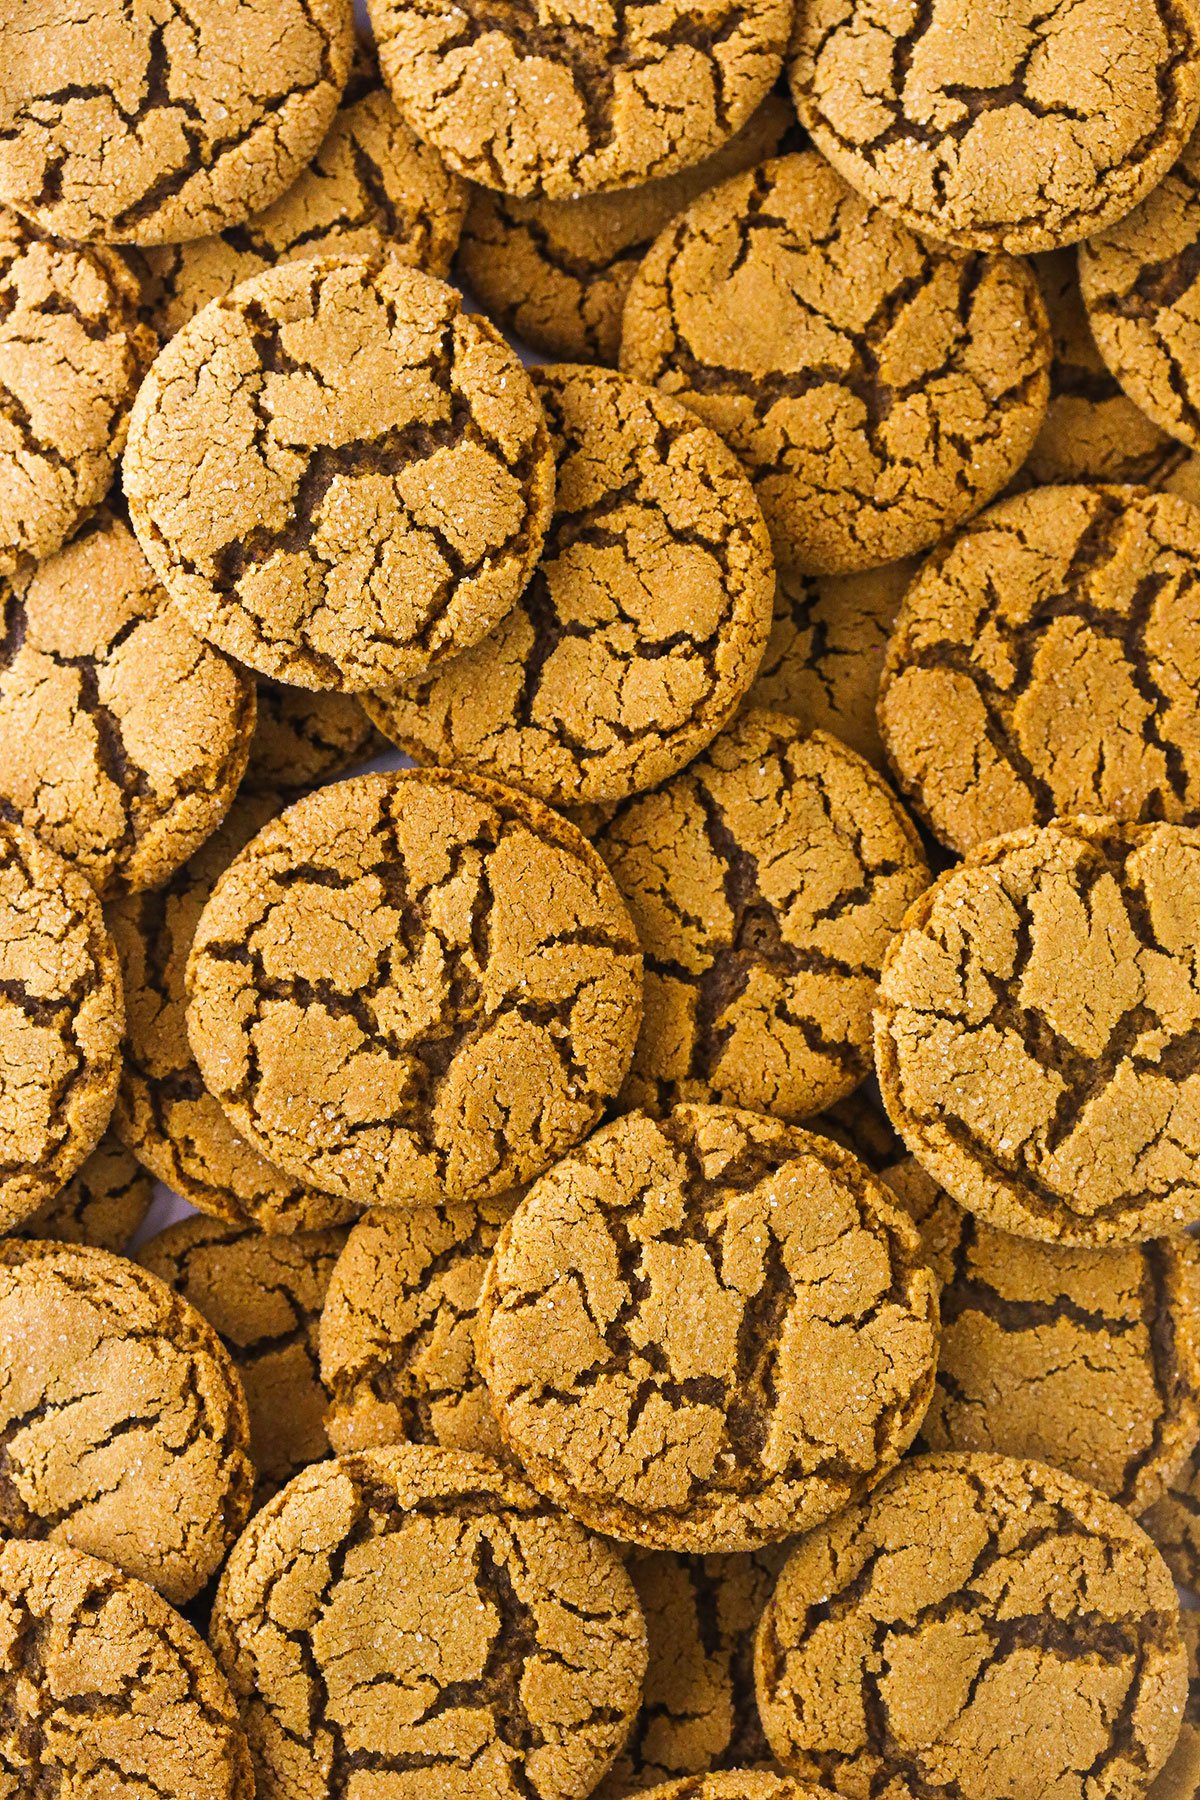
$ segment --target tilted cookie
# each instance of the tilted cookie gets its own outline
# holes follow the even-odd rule
[[[60,1191],[13,1231],[14,1236],[84,1244],[115,1252],[122,1251],[145,1218],[153,1199],[153,1179],[110,1129],[77,1172]]]
[[[257,683],[257,718],[241,793],[298,794],[366,761],[384,744],[355,696],[289,687],[262,676]]]

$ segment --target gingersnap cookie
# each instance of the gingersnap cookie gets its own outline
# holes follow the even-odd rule
[[[97,1555],[158,1588],[175,1605],[194,1598],[219,1565],[248,1515],[253,1479],[245,1396],[229,1356],[206,1321],[160,1281],[123,1257],[78,1244],[8,1241],[0,1245],[0,1341],[4,1341],[7,1380],[0,1396],[0,1536],[50,1539]]]
[[[908,908],[931,880],[916,834],[882,778],[841,742],[781,714],[747,711],[694,764],[658,790],[627,803],[595,841],[634,920],[645,957],[644,1022],[622,1099],[657,1114],[682,1101],[716,1101],[799,1121],[848,1096],[871,1071],[871,1017],[883,957]]]
[[[809,1122],[808,1129],[820,1136],[826,1136],[853,1153],[877,1175],[891,1169],[905,1156],[905,1146],[894,1130],[884,1111],[873,1081],[869,1081],[846,1098],[825,1109]]]
[[[637,1710],[646,1662],[645,1630],[632,1585],[613,1549],[566,1519],[516,1476],[483,1457],[415,1445],[328,1460],[303,1472],[253,1519],[229,1557],[213,1611],[212,1644],[240,1706],[255,1766],[258,1800],[349,1800],[364,1769],[378,1788],[492,1798],[519,1793],[533,1800],[584,1800],[612,1761]]]
[[[346,0],[275,0],[269,14],[249,0],[181,12],[158,0],[132,9],[121,0],[102,0],[82,11],[62,1],[41,12],[33,31],[22,0],[3,0],[0,15],[0,198],[62,238],[148,244],[185,241],[234,225],[265,208],[287,188],[316,149],[330,124],[349,72],[353,42],[353,10]]]
[[[255,277],[202,309],[158,356],[134,406],[122,473],[132,522],[152,565],[198,634],[261,673],[305,687],[348,691],[400,681],[479,641],[511,608],[538,558],[553,498],[553,458],[540,401],[515,355],[488,321],[466,313],[455,290],[383,253],[292,262]]]
[[[709,1773],[669,1782],[650,1791],[645,1800],[825,1800],[829,1790],[815,1788],[769,1770],[736,1769],[730,1771]]]
[[[1149,1800],[1193,1800],[1200,1788],[1200,1612],[1186,1611],[1181,1614],[1181,1626],[1188,1654],[1189,1681],[1188,1698],[1184,1708],[1182,1727],[1174,1750],[1150,1791]]]
[[[0,1793],[9,1796],[109,1794],[146,1796],[146,1800],[254,1800],[254,1783],[248,1747],[228,1685],[203,1640],[153,1589],[97,1559],[56,1543],[11,1542],[0,1545]]]
[[[767,158],[800,146],[801,135],[791,108],[779,94],[770,94],[736,133],[711,155],[673,175],[617,191],[563,199],[520,199],[480,186],[472,195],[457,254],[457,270],[494,321],[545,355],[571,361],[616,364],[619,350],[622,311],[631,280],[647,249],[668,221],[709,188]]]
[[[303,792],[364,762],[385,746],[357,698],[352,695],[288,687],[263,677],[257,682],[257,720],[241,792],[278,794]]]
[[[631,283],[623,317],[621,368],[681,399],[735,449],[753,480],[781,565],[817,574],[845,573],[894,562],[928,547],[993,497],[1023,463],[1042,424],[1048,397],[1051,349],[1045,312],[1032,270],[1010,258],[961,253],[920,239],[857,196],[819,155],[810,151],[761,164],[702,197],[660,233]]]
[[[332,1272],[320,1320],[320,1376],[330,1398],[323,1425],[336,1452],[363,1450],[408,1441],[502,1457],[503,1444],[476,1360],[474,1337],[479,1296],[488,1263],[501,1228],[514,1209],[519,1193],[488,1202],[371,1211],[353,1228]]]
[[[242,1380],[249,1412],[251,1456],[256,1474],[255,1505],[261,1504],[303,1467],[330,1454],[322,1420],[326,1399],[318,1371],[318,1326],[326,1292],[346,1236],[345,1230],[306,1231],[289,1237],[264,1233],[256,1227],[196,1217],[174,1224],[150,1239],[137,1253],[138,1262],[188,1301],[216,1329]]]
[[[1183,1585],[1195,1589],[1200,1583],[1200,1449],[1196,1449],[1175,1472],[1165,1494],[1148,1509],[1141,1522],[1159,1548],[1176,1580]]]
[[[916,1230],[881,1183],[857,1159],[834,1144],[766,1117],[725,1108],[683,1106],[659,1122],[633,1112],[605,1127],[536,1181],[501,1235],[481,1296],[477,1351],[505,1440],[535,1485],[587,1525],[644,1547],[699,1552],[751,1550],[816,1525],[877,1483],[910,1444],[932,1392],[937,1338],[936,1283],[921,1261]]]
[[[12,1233],[16,1236],[89,1245],[114,1252],[122,1250],[143,1222],[153,1198],[153,1180],[110,1130],[68,1183]]]
[[[1077,485],[1033,490],[996,505],[927,561],[907,590],[891,637],[878,698],[879,728],[900,787],[940,841],[961,853],[998,834],[1075,813],[1191,822],[1200,818],[1200,660],[1192,648],[1200,618],[1200,509],[1174,496]]]
[[[197,926],[188,966],[188,1033],[201,1075],[238,1133],[284,1170],[338,1198],[361,1204],[429,1205],[493,1197],[536,1174],[588,1133],[625,1078],[641,1018],[641,956],[632,924],[604,864],[575,829],[536,802],[472,776],[436,771],[402,771],[349,779],[305,797],[261,831],[218,880]]]

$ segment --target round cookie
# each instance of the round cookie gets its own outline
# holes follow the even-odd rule
[[[630,287],[623,319],[621,368],[683,400],[739,454],[754,483],[781,565],[814,573],[845,573],[898,561],[933,544],[1002,489],[1029,453],[1046,413],[1051,347],[1044,306],[1032,270],[1010,258],[962,253],[923,241],[855,195],[820,155],[808,152],[777,159],[723,183],[667,226],[646,255]]]
[[[1190,0],[1056,0],[1047,8],[1006,0],[985,8],[942,6],[879,8],[870,0],[807,0],[798,8],[789,56],[789,81],[798,112],[818,147],[855,188],[915,230],[945,243],[1014,252],[1049,251],[1095,234],[1126,213],[1160,182],[1181,152],[1200,114],[1200,14]]]
[[[906,592],[889,644],[878,700],[879,729],[901,789],[941,842],[962,853],[999,834],[1071,814],[1112,814],[1127,819],[1200,820],[1200,650],[1200,509],[1175,496],[1078,485],[1032,490],[996,505],[928,560]]]
[[[320,1375],[330,1399],[323,1424],[335,1451],[342,1453],[409,1441],[502,1457],[504,1447],[476,1361],[474,1338],[479,1293],[498,1235],[517,1202],[514,1194],[490,1202],[372,1211],[355,1226],[332,1274],[320,1321]]]
[[[882,1175],[918,1224],[927,1261],[941,1282],[938,1381],[917,1440],[926,1450],[981,1451],[1045,1461],[1094,1486],[1138,1516],[1162,1494],[1183,1456],[1200,1440],[1200,1246],[1187,1236],[1101,1249],[1080,1249],[1012,1237],[965,1213],[909,1158]]]
[[[151,564],[198,633],[259,672],[304,687],[352,691],[406,679],[483,638],[513,605],[537,560],[553,500],[553,459],[541,405],[515,355],[488,321],[464,312],[460,295],[445,284],[381,253],[290,262],[251,279],[202,309],[163,349],[137,396],[123,466],[131,520]]]
[[[368,760],[383,745],[356,696],[288,687],[263,677],[257,683],[258,714],[241,792],[283,794],[301,793]]]
[[[83,877],[23,828],[0,817],[0,1232],[22,1224],[67,1183],[99,1142],[111,1115],[121,1070],[122,986],[117,956],[95,893]]]
[[[153,1200],[153,1180],[110,1130],[70,1181],[12,1234],[24,1239],[45,1239],[88,1245],[114,1252],[121,1251],[141,1225]]]
[[[86,875],[101,896],[161,886],[220,823],[245,771],[255,720],[254,684],[220,653],[198,640],[155,578],[126,522],[102,506],[62,551],[41,564],[25,564],[0,590],[0,720],[0,804]]]
[[[1200,1449],[1196,1449],[1175,1473],[1166,1493],[1151,1506],[1142,1519],[1142,1523],[1161,1551],[1176,1580],[1181,1584],[1194,1590],[1200,1586]]]
[[[932,1393],[937,1337],[936,1280],[921,1263],[917,1233],[885,1187],[854,1157],[832,1143],[758,1115],[713,1107],[679,1107],[661,1122],[631,1113],[604,1128],[535,1183],[502,1234],[484,1285],[476,1348],[505,1440],[537,1487],[592,1528],[644,1547],[699,1552],[746,1551],[812,1528],[876,1484],[910,1444]]]
[[[510,7],[503,11],[447,0],[367,0],[383,73],[401,112],[421,139],[437,147],[451,168],[486,187],[517,195],[560,199],[641,184],[701,161],[741,128],[780,76],[791,20],[788,0],[704,0],[598,10],[572,0],[551,14]]]
[[[302,799],[264,830],[221,876],[197,926],[188,966],[188,1033],[200,1072],[237,1131],[279,1166],[334,1196],[360,1204],[427,1205],[492,1197],[535,1175],[589,1132],[624,1081],[641,1017],[641,958],[632,924],[603,862],[574,828],[534,801],[473,777],[424,770],[351,778]]]
[[[254,1783],[248,1747],[229,1688],[202,1639],[154,1590],[96,1559],[61,1545],[12,1541],[0,1546],[0,1793],[6,1796],[136,1795],[158,1800],[254,1800]]]
[[[644,1020],[622,1101],[658,1114],[680,1101],[716,1101],[799,1121],[848,1096],[871,1070],[871,1018],[883,955],[909,907],[931,880],[915,831],[881,777],[841,742],[781,714],[745,712],[695,763],[663,787],[624,805],[595,841],[633,918],[645,956]]]
[[[147,244],[183,241],[234,225],[267,207],[290,184],[326,134],[348,75],[353,45],[352,9],[347,0],[274,0],[269,13],[253,0],[212,0],[183,12],[160,0],[131,7],[122,0],[49,0],[31,31],[24,0],[0,0],[0,197],[61,238]]]
[[[911,1152],[958,1203],[1001,1230],[1076,1247],[1138,1242],[1183,1229],[1200,1218],[1200,993],[1193,968],[1200,915],[1200,830],[1170,825],[1122,826],[1112,820],[1066,820],[998,840],[940,878],[914,905],[885,957],[875,1018],[876,1067],[887,1112]]]
[[[1189,1675],[1188,1699],[1184,1708],[1182,1729],[1174,1751],[1152,1787],[1147,1800],[1193,1800],[1200,1788],[1200,1612],[1186,1611],[1181,1614],[1181,1625],[1188,1653]]]
[[[613,1549],[565,1519],[520,1480],[484,1457],[402,1445],[319,1464],[301,1474],[254,1518],[230,1556],[213,1609],[212,1644],[241,1708],[255,1766],[259,1800],[341,1800],[359,1786],[354,1771],[366,1769],[380,1792],[436,1792],[441,1800],[502,1800],[518,1792],[542,1800],[580,1800],[592,1792],[622,1742],[637,1709],[646,1662],[645,1629],[630,1581]]]
[[[215,1572],[248,1515],[253,1479],[245,1396],[228,1354],[206,1321],[158,1280],[124,1258],[81,1245],[8,1241],[0,1245],[0,1339],[5,1345],[6,1382],[0,1400],[0,1536],[47,1539],[98,1555],[156,1587],[176,1606],[194,1597]]]

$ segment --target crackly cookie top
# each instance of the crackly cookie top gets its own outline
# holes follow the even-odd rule
[[[981,1450],[1046,1461],[1102,1490],[1138,1516],[1162,1494],[1178,1464],[1200,1436],[1200,1248],[1188,1236],[1090,1250],[1014,1237],[966,1214],[910,1157],[882,1174],[918,1224],[927,1261],[941,1281],[938,1380],[917,1441],[928,1450]]]
[[[288,687],[262,676],[257,683],[257,719],[241,793],[299,793],[365,762],[383,744],[356,696]]]
[[[248,1748],[229,1688],[202,1638],[155,1591],[95,1558],[58,1544],[11,1542],[0,1546],[0,1688],[5,1702],[0,1732],[0,1795],[6,1800],[28,1800],[35,1795],[135,1794],[147,1800],[253,1800],[254,1784]]]
[[[645,1800],[830,1800],[829,1792],[769,1770],[736,1769],[693,1776],[663,1784],[646,1793]]]
[[[23,828],[0,817],[0,1230],[8,1230],[30,1217],[71,1178],[97,1144],[109,1121],[121,1068],[122,996],[118,959],[95,893],[83,877]]]
[[[292,262],[260,275],[211,303],[174,337],[156,361],[134,405],[123,472],[132,523],[153,566],[198,633],[260,672],[301,686],[353,690],[399,681],[478,641],[514,603],[537,557],[552,505],[553,460],[541,405],[515,354],[487,321],[465,312],[457,292],[383,253]]]
[[[301,1474],[254,1518],[230,1557],[214,1607],[211,1641],[239,1702],[254,1759],[258,1800],[352,1800],[363,1769],[384,1788],[435,1791],[446,1800],[580,1800],[592,1792],[626,1734],[639,1702],[646,1657],[644,1625],[630,1581],[613,1549],[566,1519],[522,1481],[484,1457],[412,1445],[325,1461]]]
[[[1186,1611],[1181,1614],[1181,1626],[1188,1654],[1189,1680],[1188,1698],[1183,1711],[1182,1727],[1174,1750],[1150,1791],[1148,1800],[1193,1800],[1200,1788],[1200,1612]]]
[[[122,1250],[142,1223],[153,1199],[153,1179],[110,1130],[67,1184],[13,1232],[15,1236],[83,1244],[115,1252]]]
[[[188,1036],[204,1079],[237,1130],[272,1160],[330,1194],[361,1203],[426,1205],[494,1196],[539,1172],[589,1131],[624,1080],[640,1020],[641,960],[633,927],[604,865],[574,828],[535,802],[469,775],[406,771],[348,779],[307,797],[265,828],[220,878],[197,927],[189,963]]]
[[[679,397],[729,442],[751,473],[781,564],[818,573],[846,572],[892,562],[926,548],[995,495],[1022,464],[1040,428],[1046,407],[1051,349],[1044,309],[1032,270],[1010,258],[961,253],[923,240],[867,203],[814,151],[776,159],[724,183],[664,228],[632,281],[623,318],[621,367]]]
[[[814,1526],[875,1484],[908,1447],[932,1392],[937,1332],[936,1282],[921,1262],[916,1231],[878,1179],[839,1146],[760,1115],[713,1107],[679,1107],[660,1122],[633,1112],[604,1128],[535,1183],[501,1236],[481,1299],[478,1351],[503,1435],[536,1485],[592,1528],[647,1547],[702,1552],[751,1550]]]
[[[382,69],[400,110],[422,139],[436,146],[451,167],[482,185],[515,195],[563,198],[640,184],[700,161],[740,128],[771,88],[780,72],[792,17],[787,0],[623,0],[622,4],[588,5],[568,0],[551,11],[522,0],[487,6],[476,0],[367,0]]]
[[[883,955],[911,903],[931,879],[914,830],[881,777],[837,740],[782,714],[746,712],[690,767],[655,792],[626,804],[596,840],[633,918],[646,957],[644,1019],[624,1099],[657,1113],[680,1101],[719,1101],[797,1121],[849,1094],[870,1072],[871,1016]]]
[[[537,371],[534,378],[548,417],[557,466],[555,506],[541,561],[515,607],[487,640],[418,681],[367,700],[368,711],[381,729],[419,760],[478,771],[560,806],[618,799],[669,777],[715,736],[742,700],[759,664],[771,617],[773,570],[767,533],[748,481],[728,448],[681,405],[611,370],[563,365]]]
[[[1172,1749],[1187,1688],[1187,1664],[1175,1594],[1167,1570],[1144,1533],[1119,1506],[1072,1477],[1035,1462],[979,1454],[923,1456],[906,1461],[876,1493],[808,1537],[794,1550],[759,1625],[755,1676],[762,1718],[775,1755],[799,1777],[888,1800],[920,1796],[980,1800],[1002,1793],[1014,1800],[1137,1800]]]
[[[349,70],[353,40],[352,10],[346,0],[275,0],[269,10],[251,0],[199,0],[184,12],[165,0],[49,0],[32,14],[23,0],[0,0],[0,197],[61,238],[154,244],[198,237],[237,223],[269,205],[293,181],[329,127]]]
[[[0,1537],[50,1539],[90,1552],[153,1584],[176,1605],[191,1599],[215,1572],[249,1512],[253,1478],[245,1397],[229,1357],[205,1319],[158,1280],[123,1257],[77,1245],[10,1241],[0,1245],[0,1339],[5,1349],[0,1398]]]
[[[914,906],[885,957],[876,1016],[876,1065],[887,1110],[907,1145],[930,1174],[962,1205],[1005,1231],[1075,1245],[1141,1241],[1186,1227],[1200,1216],[1200,830],[1170,825],[1130,826],[1094,819],[1066,820],[998,840],[940,878]]]
[[[1094,234],[1131,209],[1159,182],[1180,154],[1200,113],[1200,15],[1193,0],[1051,0],[1044,7],[1006,0],[981,8],[966,0],[930,0],[927,5],[877,6],[873,0],[807,0],[797,10],[788,73],[798,112],[819,147],[852,185],[915,229],[944,242],[1016,252],[1051,250]]]

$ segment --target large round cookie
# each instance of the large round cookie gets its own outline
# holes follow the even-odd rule
[[[846,572],[894,562],[930,545],[997,494],[1023,462],[1041,426],[1048,397],[1051,348],[1044,308],[1032,270],[1010,258],[968,255],[922,240],[857,196],[819,155],[809,152],[778,159],[724,183],[663,229],[631,283],[623,319],[621,367],[679,397],[728,440],[753,479],[781,564],[817,573]]]
[[[157,358],[133,409],[123,471],[132,522],[153,567],[199,634],[260,672],[301,686],[353,690],[399,681],[478,641],[510,610],[536,561],[553,502],[553,460],[541,406],[515,355],[488,321],[466,313],[454,289],[381,253],[293,262],[253,278],[201,310]]]
[[[66,1185],[12,1232],[15,1236],[89,1245],[114,1252],[122,1251],[143,1222],[153,1201],[154,1180],[110,1130]]]

